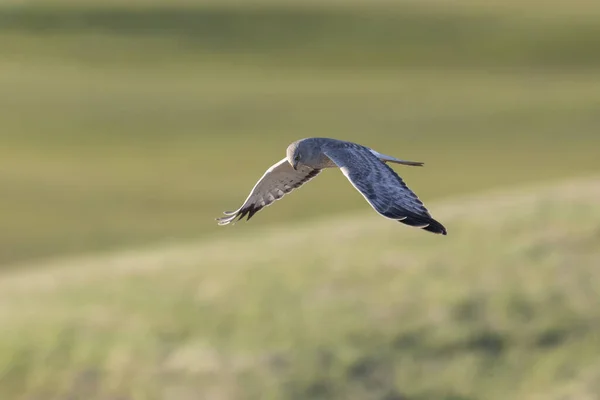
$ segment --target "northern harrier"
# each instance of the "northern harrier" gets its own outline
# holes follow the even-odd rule
[[[421,228],[433,233],[447,235],[445,227],[433,219],[416,194],[411,191],[400,177],[385,162],[389,162],[412,166],[423,166],[421,162],[404,161],[377,152],[367,147],[355,143],[326,138],[306,138],[288,145],[286,157],[269,168],[257,183],[244,203],[237,211],[225,212],[225,216],[217,219],[219,225],[225,225],[245,217],[249,220],[254,214],[315,177],[325,168],[339,168],[351,183],[380,215],[403,223],[410,226]]]

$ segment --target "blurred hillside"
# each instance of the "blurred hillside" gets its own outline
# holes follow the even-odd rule
[[[187,400],[209,399],[490,400],[575,400],[600,398],[600,297],[600,232],[599,179],[588,179],[565,184],[434,204],[438,217],[453,230],[445,238],[377,219],[369,209],[352,216],[334,217],[270,229],[256,228],[238,237],[134,250],[109,255],[73,258],[31,265],[19,273],[6,273],[0,283],[0,395],[1,399],[87,400],[142,399]]]
[[[482,2],[476,7],[465,1],[410,1],[382,2],[352,1],[348,3],[330,0],[324,2],[276,1],[222,2],[209,1],[106,3],[98,1],[76,2],[31,2],[21,6],[4,6],[0,15],[0,30],[3,34],[19,36],[23,42],[4,43],[6,53],[18,43],[21,51],[35,51],[61,60],[99,63],[130,62],[151,62],[180,64],[184,61],[236,63],[284,68],[391,69],[406,67],[514,69],[519,68],[541,68],[550,70],[560,68],[594,68],[600,64],[600,54],[591,50],[600,46],[600,28],[596,22],[600,12],[600,6],[572,4],[579,13],[565,13],[566,6],[535,2],[529,4]]]
[[[442,196],[599,172],[600,82],[600,28],[597,23],[600,7],[590,2],[542,3],[452,1],[252,2],[180,1],[40,1],[6,2],[0,7],[0,118],[3,123],[0,151],[0,263],[7,266],[23,260],[140,244],[188,239],[203,235],[234,235],[240,230],[216,230],[213,219],[222,211],[236,207],[268,166],[283,157],[286,144],[301,137],[322,136],[353,140],[400,157],[427,162],[424,169],[398,169],[403,177],[426,202]],[[253,227],[362,209],[367,205],[339,173],[331,171],[255,218]]]

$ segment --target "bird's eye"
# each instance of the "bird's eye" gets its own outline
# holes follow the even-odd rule
[[[300,159],[300,154],[296,154],[294,158],[295,161],[299,161]]]

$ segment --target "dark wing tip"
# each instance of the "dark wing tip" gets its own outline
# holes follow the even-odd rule
[[[425,230],[436,234],[447,235],[447,231],[445,227],[442,224],[435,220],[431,219],[430,224],[426,227],[422,228]]]
[[[214,219],[221,225],[225,225],[239,221],[246,217],[246,220],[248,220],[265,206],[263,206],[252,204],[248,206],[237,211],[229,212],[224,212],[225,216]]]
[[[404,224],[415,227],[420,228],[425,230],[436,234],[447,235],[447,231],[445,227],[440,223],[434,219],[429,217],[412,214],[403,219],[399,219],[398,221]]]
[[[259,206],[251,205],[250,205],[248,209],[248,213],[247,220],[248,221],[259,211],[264,207]]]

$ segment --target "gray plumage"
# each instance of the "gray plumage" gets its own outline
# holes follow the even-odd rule
[[[217,219],[219,225],[226,225],[247,216],[248,220],[257,212],[315,177],[325,168],[339,168],[351,183],[381,216],[435,233],[446,235],[446,230],[443,225],[433,219],[418,197],[408,188],[404,182],[385,162],[390,162],[413,166],[422,166],[424,163],[401,160],[379,153],[367,147],[355,143],[326,138],[306,138],[288,145],[286,157],[269,168],[256,184],[247,199],[237,211],[225,212],[225,216]]]

